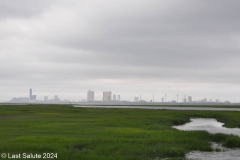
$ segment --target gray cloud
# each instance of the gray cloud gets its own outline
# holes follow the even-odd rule
[[[208,84],[212,90],[212,94],[219,94],[222,85],[237,89],[240,76],[237,74],[240,68],[239,62],[240,56],[239,52],[240,34],[238,17],[240,2],[236,1],[227,2],[222,0],[205,1],[164,1],[155,0],[148,2],[144,0],[118,1],[105,0],[101,1],[44,1],[14,1],[15,3],[4,0],[0,2],[0,82],[7,88],[14,88],[20,81],[25,88],[32,86],[50,92],[49,87],[62,89],[66,97],[70,95],[79,94],[77,90],[95,89],[99,91],[105,89],[111,89],[116,91],[131,90],[132,96],[142,86],[142,92],[149,92],[149,87],[156,92],[161,92],[163,87],[165,91],[175,90],[169,87],[168,82],[172,83],[176,86],[182,85],[181,89],[176,88],[176,92],[188,90],[195,96],[202,96],[202,86]],[[135,88],[124,82],[133,80],[142,85]],[[158,81],[162,82],[157,91],[154,86]],[[150,85],[144,84],[153,78],[155,82]],[[191,91],[190,82],[197,86]],[[236,89],[233,94],[240,93]],[[236,97],[231,100],[237,101]],[[76,85],[74,89],[72,83]],[[9,95],[14,91],[9,91]],[[231,95],[230,90],[227,94]]]
[[[38,1],[24,0],[19,1],[15,0],[11,1],[6,0],[2,0],[0,3],[0,18],[31,18],[31,17],[41,13],[42,12],[43,12],[53,5],[54,5],[55,0],[49,0],[51,1],[45,0]]]

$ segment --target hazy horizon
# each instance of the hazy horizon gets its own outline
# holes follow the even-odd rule
[[[240,76],[238,72],[240,68],[240,32],[239,11],[240,1],[236,0],[229,1],[221,0],[197,0],[193,1],[187,0],[153,0],[149,1],[143,0],[100,0],[71,0],[67,1],[59,0],[38,0],[32,1],[28,0],[16,1],[1,0],[0,8],[0,101],[9,100],[13,97],[28,97],[30,87],[40,100],[46,95],[50,98],[57,94],[62,99],[78,100],[86,99],[88,89],[95,91],[96,100],[102,100],[102,91],[110,91],[114,94],[121,95],[121,100],[131,100],[140,93],[144,95],[142,99],[148,100],[152,99],[151,93],[156,93],[155,100],[159,102],[166,92],[169,100],[176,100],[176,93],[184,94],[192,96],[194,101],[206,98],[215,100],[219,97],[221,101],[228,100],[234,102],[240,102]]]

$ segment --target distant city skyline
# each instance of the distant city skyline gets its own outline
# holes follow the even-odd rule
[[[131,97],[134,99],[127,100],[123,99],[122,101],[121,99],[121,95],[112,94],[112,91],[103,91],[102,94],[102,98],[101,100],[95,99],[95,92],[89,89],[86,93],[86,99],[70,100],[65,98],[61,99],[60,99],[58,95],[54,95],[52,99],[48,99],[50,98],[48,96],[44,96],[43,99],[36,99],[37,95],[32,95],[33,91],[31,87],[29,90],[29,98],[27,97],[14,97],[9,100],[11,101],[5,101],[8,102],[51,102],[55,103],[66,102],[91,102],[118,102],[124,101],[133,102],[147,102],[166,103],[170,102],[175,103],[199,103],[197,102],[204,103],[217,103],[221,102],[226,103],[231,103],[231,101],[227,100],[223,100],[219,99],[219,97],[216,99],[209,98],[209,97],[201,99],[193,99],[193,97],[189,95],[183,94],[182,94],[180,100],[179,97],[179,91],[175,98],[177,99],[173,99],[169,98],[167,101],[167,97],[173,97],[168,95],[166,93],[162,96],[160,100],[158,98],[157,101],[154,97],[158,94],[150,94],[153,96],[152,99],[148,100],[143,98],[143,94],[139,94],[139,98],[138,96]]]
[[[192,1],[186,0],[173,0],[169,1],[163,0],[142,1],[136,0],[109,0],[101,1],[97,0],[85,1],[70,0],[66,1],[50,0],[37,0],[24,2],[16,0],[7,1],[0,1],[0,101],[6,101],[16,97],[29,97],[29,87],[34,89],[33,95],[37,95],[37,99],[43,100],[45,95],[50,99],[54,99],[54,95],[58,95],[61,99],[78,100],[87,100],[86,92],[90,88],[95,92],[94,96],[95,100],[102,100],[104,91],[110,91],[122,100],[131,100],[140,94],[144,94],[141,99],[149,101],[153,99],[151,93],[156,93],[154,101],[161,101],[162,97],[167,94],[167,100],[176,100],[176,94],[180,93],[179,100],[183,94],[198,100],[206,98],[214,100],[218,98],[222,101],[240,102],[240,77],[239,73],[240,67],[240,46],[239,9],[240,1],[234,0],[230,1],[222,0],[196,0]]]

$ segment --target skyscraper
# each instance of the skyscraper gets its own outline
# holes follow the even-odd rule
[[[29,97],[29,100],[32,100],[32,90],[31,87],[29,93],[30,91],[29,95],[30,93]]]
[[[36,101],[36,95],[32,95],[31,99],[32,98],[31,100]]]
[[[94,91],[89,90],[87,93],[87,101],[89,102],[94,101]]]
[[[113,100],[116,101],[116,96],[117,95],[113,94]]]
[[[29,98],[30,102],[31,100],[34,101],[36,101],[36,95],[32,95],[32,90],[31,87],[29,93],[30,91],[29,95],[30,93]]]
[[[55,95],[54,97],[54,101],[60,101],[60,97],[59,99],[58,95]]]
[[[103,94],[103,101],[111,101],[112,94],[111,91],[104,91]]]
[[[118,101],[120,101],[120,95],[118,95]]]

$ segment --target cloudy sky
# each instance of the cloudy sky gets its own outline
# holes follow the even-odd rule
[[[234,0],[229,1],[223,0],[113,0],[20,0],[0,0],[0,100],[8,100],[14,97],[28,97],[29,88],[33,88],[33,93],[37,95],[37,99],[42,99],[45,95],[52,99],[55,94],[64,99],[77,100],[86,99],[86,92],[90,89],[95,91],[96,99],[102,99],[102,91],[111,91],[116,94],[120,94],[123,100],[131,100],[140,93],[144,94],[142,98],[146,100],[151,100],[151,93],[157,93],[155,100],[159,101],[166,92],[169,100],[175,99],[177,93],[193,96],[193,101],[205,98],[227,100],[240,103],[240,22],[239,18],[240,12],[240,0]]]

